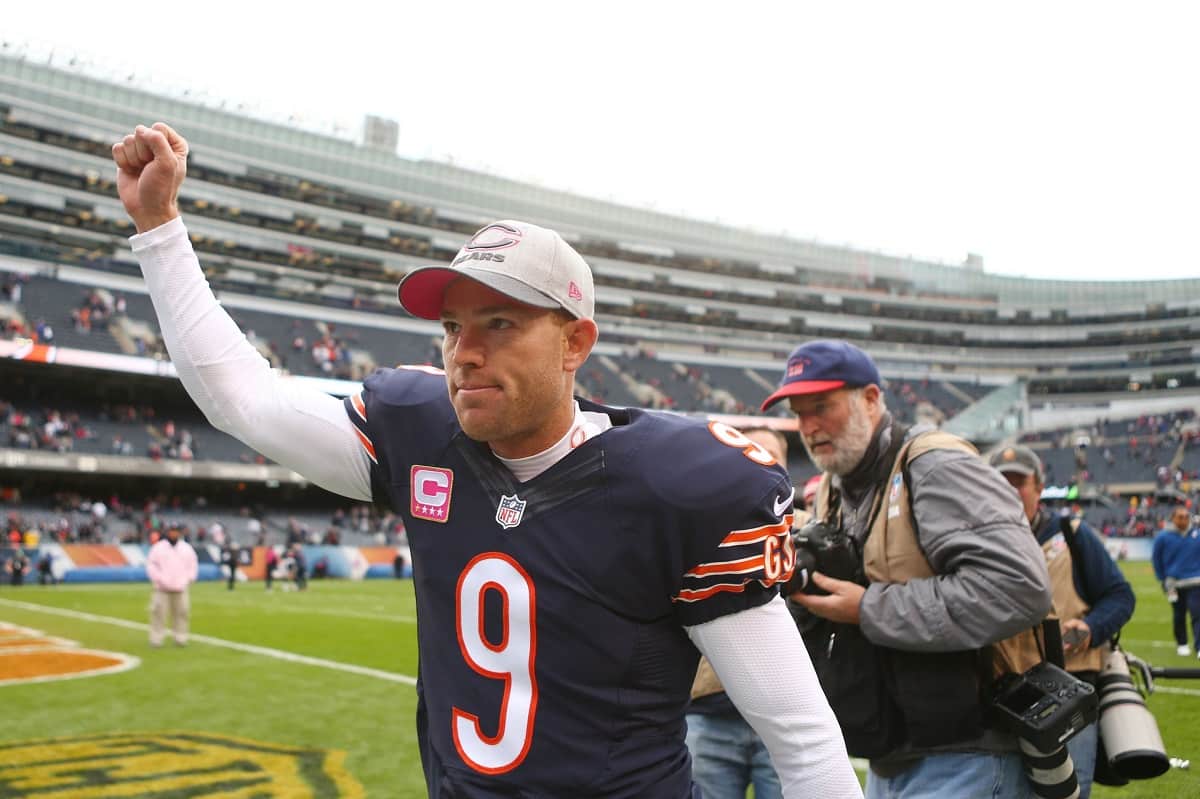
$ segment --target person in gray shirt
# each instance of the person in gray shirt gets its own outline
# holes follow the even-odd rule
[[[864,351],[844,341],[812,341],[800,346],[790,355],[780,386],[763,404],[763,411],[785,398],[798,418],[800,437],[812,461],[826,474],[816,500],[817,519],[849,536],[848,574],[822,574],[823,562],[804,572],[802,551],[791,588],[808,579],[808,586],[788,597],[810,653],[852,753],[870,759],[867,799],[942,796],[1014,799],[1033,795],[1014,737],[991,727],[983,704],[998,667],[991,646],[1036,627],[1051,610],[1050,584],[1044,560],[1013,490],[966,442],[928,427],[903,428],[888,412],[877,367]]]

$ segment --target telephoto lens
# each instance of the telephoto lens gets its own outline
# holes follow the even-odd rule
[[[1118,776],[1125,779],[1147,779],[1159,776],[1171,767],[1158,727],[1131,676],[1124,652],[1114,648],[1098,677],[1100,721],[1100,733],[1111,769]]]
[[[1026,774],[1030,781],[1034,795],[1040,799],[1078,799],[1080,792],[1073,762],[1065,745],[1048,752],[1039,750],[1035,745],[1024,739],[1019,739],[1020,751]]]

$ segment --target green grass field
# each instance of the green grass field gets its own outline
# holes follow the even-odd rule
[[[370,797],[417,797],[425,795],[414,735],[415,616],[411,582],[378,580],[365,582],[312,582],[309,592],[265,592],[261,584],[244,584],[229,593],[222,584],[206,583],[193,588],[193,641],[187,648],[150,649],[145,630],[149,593],[147,584],[0,588],[0,621],[78,642],[82,647],[136,655],[142,663],[127,671],[79,679],[0,685],[0,799],[32,794],[45,797],[290,796],[297,789],[285,777],[294,770],[315,796],[359,795],[358,785]],[[1194,771],[1171,770],[1165,777],[1120,788],[1097,788],[1097,797],[1200,797],[1200,681],[1160,681],[1160,691],[1148,699],[1171,755],[1198,761]],[[1196,666],[1196,659],[1176,656],[1170,634],[1170,610],[1145,563],[1124,566],[1137,591],[1139,607],[1123,636],[1127,649],[1159,666]],[[27,781],[13,789],[14,774]],[[14,745],[39,740],[37,747]]]

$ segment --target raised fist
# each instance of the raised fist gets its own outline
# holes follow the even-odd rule
[[[120,142],[112,146],[113,158],[118,168],[117,185],[120,199],[140,234],[179,216],[177,196],[185,176],[188,145],[185,139],[164,123],[159,122],[149,128],[140,125]]]

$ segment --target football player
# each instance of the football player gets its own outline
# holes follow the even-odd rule
[[[602,406],[574,398],[574,376],[597,342],[592,275],[586,263],[556,232],[523,222],[505,221],[486,225],[467,242],[452,263],[415,269],[399,285],[399,302],[416,317],[442,321],[445,372],[428,367],[381,369],[344,403],[273,372],[212,297],[175,202],[186,172],[187,142],[164,123],[139,128],[113,146],[121,200],[139,232],[132,240],[172,359],[185,387],[213,425],[332,491],[354,499],[387,501],[403,516],[411,545],[419,626],[418,733],[430,797],[571,796],[694,798],[683,716],[700,650],[708,657],[733,701],[766,742],[787,796],[861,797],[838,727],[778,589],[795,563],[789,537],[793,492],[782,464],[733,428],[643,411]]]

